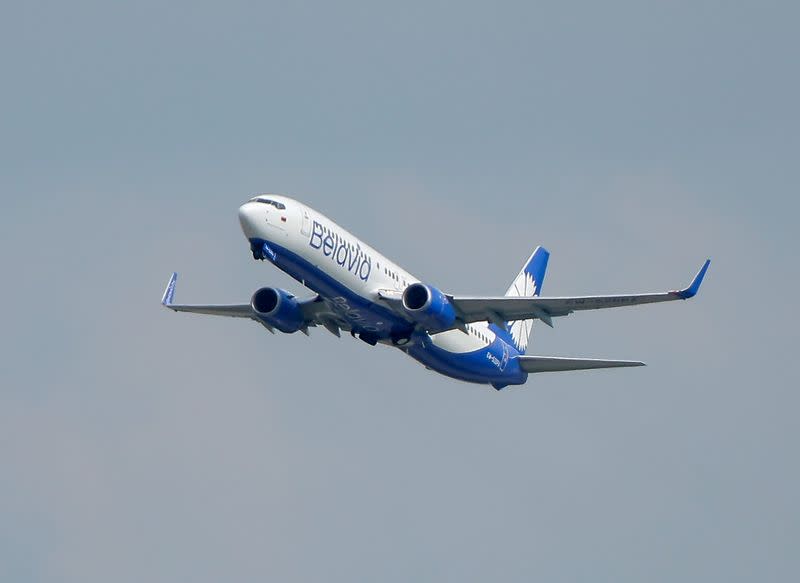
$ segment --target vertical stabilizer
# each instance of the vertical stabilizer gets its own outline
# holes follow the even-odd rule
[[[522,268],[506,292],[506,297],[531,297],[540,295],[550,253],[544,248],[539,246],[534,251]],[[505,340],[515,346],[521,353],[525,352],[529,341],[533,320],[519,320],[512,322],[507,322],[504,330],[492,323],[491,329]]]

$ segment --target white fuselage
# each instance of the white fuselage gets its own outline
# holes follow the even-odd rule
[[[283,247],[284,251],[275,251],[279,255],[287,250],[312,265],[316,270],[347,288],[351,293],[371,304],[379,303],[379,293],[401,293],[408,286],[419,281],[416,277],[319,212],[293,199],[278,195],[263,195],[263,199],[271,201],[285,208],[258,201],[258,197],[243,205],[239,211],[241,226],[248,240],[263,240],[273,248]],[[460,330],[453,330],[429,336],[433,345],[450,353],[468,353],[486,348],[496,341],[495,335],[485,322],[467,325],[467,333]],[[335,308],[337,304],[342,308],[338,311],[357,329],[365,327],[369,331],[384,333],[379,322],[365,317],[362,306],[355,306],[344,294],[326,298]],[[279,266],[302,283],[318,293],[325,294],[315,277],[302,273],[293,273],[278,262]],[[388,336],[379,341],[388,342]]]

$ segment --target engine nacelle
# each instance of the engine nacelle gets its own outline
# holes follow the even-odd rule
[[[406,288],[402,297],[403,310],[416,322],[430,332],[442,331],[452,327],[456,319],[456,314],[455,310],[445,294],[436,288],[420,283],[414,283]]]
[[[304,320],[300,306],[292,294],[282,289],[266,287],[258,290],[252,295],[251,306],[257,317],[267,324],[285,333],[295,333],[303,327]]]

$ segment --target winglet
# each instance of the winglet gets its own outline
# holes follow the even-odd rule
[[[178,274],[175,271],[170,278],[162,298],[162,305],[168,307],[172,304],[174,296],[177,277]]]
[[[693,297],[697,294],[706,272],[710,264],[710,259],[707,259],[689,286],[682,290],[673,292],[682,299],[688,299]]]

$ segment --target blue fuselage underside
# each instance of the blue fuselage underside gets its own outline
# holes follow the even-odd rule
[[[500,388],[506,385],[521,384],[527,380],[527,373],[521,370],[516,357],[520,352],[497,336],[489,346],[470,352],[452,352],[436,346],[429,335],[415,330],[414,325],[387,307],[373,302],[361,296],[302,257],[281,245],[259,239],[250,239],[251,245],[258,246],[266,242],[275,253],[274,257],[267,257],[277,267],[321,296],[331,310],[350,324],[355,334],[366,334],[377,340],[390,340],[400,338],[410,338],[409,342],[400,349],[427,367],[437,372],[463,381],[487,384]]]

